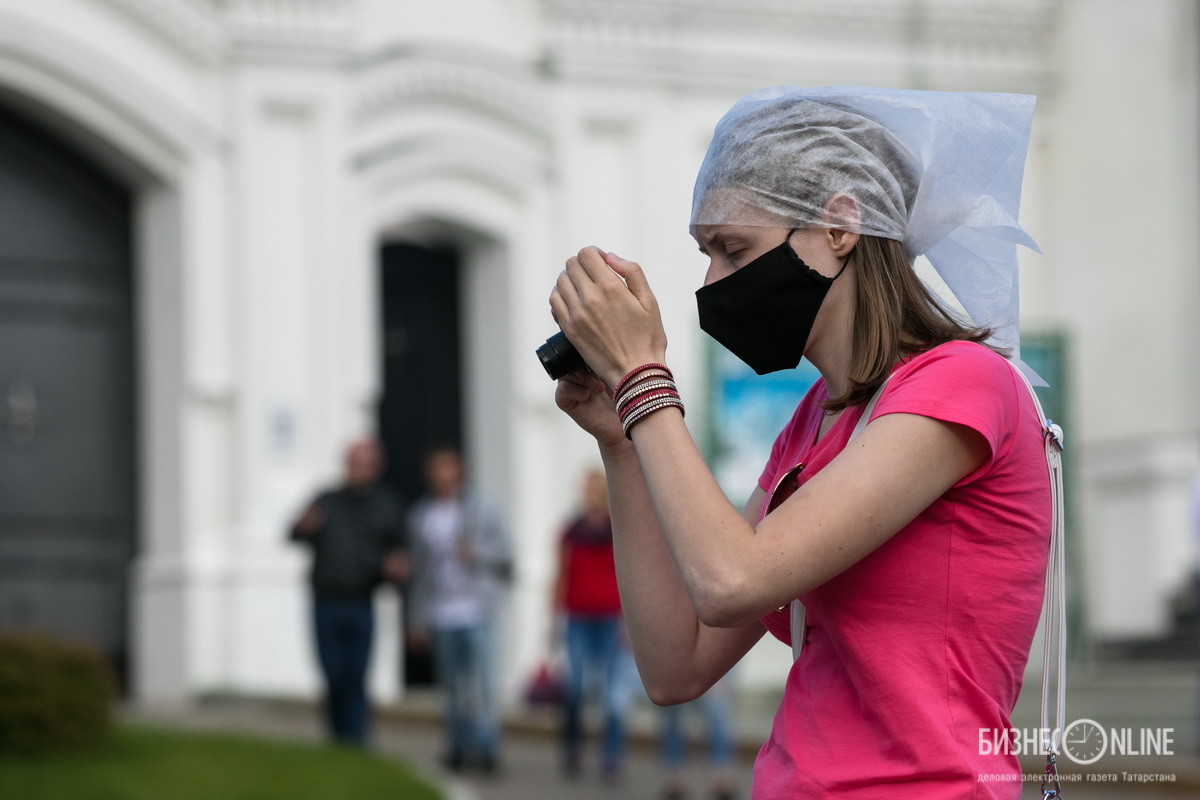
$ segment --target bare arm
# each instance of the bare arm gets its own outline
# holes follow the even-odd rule
[[[651,700],[661,705],[685,702],[699,696],[729,670],[761,637],[766,630],[756,619],[736,628],[714,628],[700,622],[686,586],[663,538],[636,452],[627,443],[602,450],[609,488],[618,578],[624,613],[639,671]],[[752,521],[763,498],[759,489],[746,505],[746,522]]]
[[[873,421],[845,450],[758,525],[728,504],[695,448],[677,412],[671,409],[654,414],[632,432],[637,453],[664,537],[700,619],[713,626],[743,626],[825,582],[875,550],[987,458],[987,444],[979,434],[967,428],[916,415],[890,414]]]

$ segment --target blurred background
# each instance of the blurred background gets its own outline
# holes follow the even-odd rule
[[[1197,635],[1197,535],[1188,506],[1200,463],[1200,9],[1194,0],[190,0],[0,0],[0,628],[42,631],[95,645],[118,670],[124,697],[135,703],[181,703],[212,694],[315,698],[320,687],[308,629],[304,554],[286,545],[286,529],[315,489],[336,482],[345,445],[359,434],[379,433],[390,455],[388,479],[409,500],[419,494],[422,452],[432,441],[461,441],[471,481],[498,502],[515,538],[517,578],[506,613],[502,681],[510,704],[545,648],[558,534],[594,449],[553,406],[552,386],[532,353],[554,330],[546,299],[565,258],[593,243],[642,263],[660,300],[690,425],[735,501],[748,497],[772,434],[813,377],[805,368],[775,381],[751,382],[697,330],[693,295],[706,267],[687,231],[692,183],[717,118],[743,93],[777,83],[1036,93],[1038,101],[1020,218],[1044,253],[1021,253],[1023,357],[1048,380],[1048,413],[1068,431],[1071,669],[1100,696],[1123,675],[1162,691],[1164,710],[1193,741]],[[402,600],[380,594],[371,689],[382,702],[398,702],[429,681],[427,668],[404,655]],[[763,643],[737,674],[744,692],[778,691],[789,662],[786,648]]]

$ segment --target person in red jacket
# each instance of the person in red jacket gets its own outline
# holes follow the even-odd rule
[[[624,682],[631,659],[623,626],[615,569],[611,521],[609,516],[606,480],[603,470],[591,469],[583,477],[581,512],[563,529],[560,547],[560,569],[554,592],[555,611],[565,640],[566,660],[566,693],[562,724],[564,768],[568,775],[577,776],[581,768],[581,735],[583,704],[589,688],[599,685],[604,717],[604,731],[602,741],[602,776],[609,781],[619,776],[624,744],[623,718],[629,695]]]

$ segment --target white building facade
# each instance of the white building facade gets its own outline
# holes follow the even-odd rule
[[[1158,636],[1169,628],[1168,599],[1186,580],[1194,559],[1186,511],[1188,484],[1200,464],[1200,274],[1194,220],[1200,217],[1200,18],[1191,0],[1010,0],[1006,2],[779,0],[468,0],[441,4],[388,0],[0,0],[0,106],[76,152],[129,194],[133,387],[132,558],[122,587],[117,645],[127,657],[130,693],[146,701],[183,699],[213,690],[311,696],[318,683],[308,632],[304,555],[283,541],[291,517],[315,489],[336,479],[343,445],[378,426],[388,340],[381,323],[381,251],[396,242],[452,254],[457,267],[459,427],[474,483],[500,504],[515,534],[518,578],[506,616],[506,684],[511,691],[543,651],[558,528],[595,453],[553,405],[552,387],[531,352],[553,331],[546,299],[564,259],[588,243],[642,262],[659,297],[690,419],[703,419],[709,386],[692,296],[705,267],[686,231],[692,182],[716,120],[737,97],[759,86],[844,84],[1035,93],[1040,95],[1021,220],[1046,251],[1022,262],[1024,327],[1065,341],[1070,446],[1077,449],[1075,488],[1084,613],[1094,637]],[[372,681],[383,700],[399,694],[400,603],[382,595]],[[44,584],[26,575],[0,589],[0,625],[36,624]],[[785,648],[758,648],[743,673],[746,681],[775,681],[787,668]],[[17,550],[31,512],[0,529],[0,565]],[[0,363],[11,407],[27,395],[18,368]],[[9,465],[28,457],[10,443]]]

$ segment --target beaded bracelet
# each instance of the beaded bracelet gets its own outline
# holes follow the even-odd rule
[[[614,404],[627,438],[631,438],[631,430],[633,426],[653,413],[664,408],[674,407],[685,413],[682,401],[670,370],[662,364],[647,364],[633,370],[618,382],[613,393]]]
[[[627,439],[631,439],[631,431],[634,425],[648,417],[656,411],[670,407],[679,408],[681,415],[685,414],[684,406],[679,398],[667,398],[639,407],[622,422],[623,428]]]
[[[629,388],[617,399],[615,406],[619,414],[623,412],[630,403],[648,393],[665,389],[677,391],[677,387],[673,381],[662,379],[639,383]]]
[[[630,381],[632,379],[642,373],[653,370],[663,373],[668,380],[673,380],[673,373],[665,365],[656,363],[650,363],[635,368],[628,373],[614,386],[612,394],[614,403],[616,403],[617,397]]]

